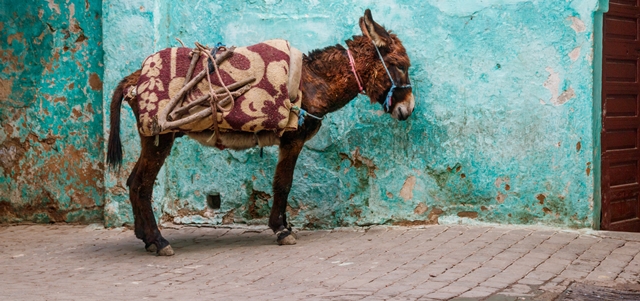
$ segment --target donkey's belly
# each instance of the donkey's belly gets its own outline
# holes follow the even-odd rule
[[[241,150],[251,148],[257,146],[263,147],[265,146],[280,145],[280,139],[274,132],[260,132],[256,133],[242,132],[220,132],[220,139],[216,142],[213,131],[203,131],[201,132],[193,132],[187,133],[188,136],[194,139],[203,145],[213,147],[224,148],[228,148],[236,150]]]

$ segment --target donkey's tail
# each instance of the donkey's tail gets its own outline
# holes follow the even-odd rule
[[[120,81],[113,94],[110,106],[110,131],[107,150],[107,162],[110,168],[114,169],[120,167],[122,162],[122,145],[120,135],[121,111],[121,107],[124,96],[124,92],[130,85],[135,85],[140,74],[140,69]]]

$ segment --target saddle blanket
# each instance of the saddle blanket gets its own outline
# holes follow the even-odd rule
[[[255,45],[236,48],[231,57],[224,61],[218,66],[222,82],[227,86],[233,83],[252,77],[256,78],[248,91],[223,108],[229,111],[220,112],[216,115],[220,131],[240,131],[249,132],[272,131],[281,136],[284,131],[296,130],[298,126],[298,114],[291,109],[295,106],[300,107],[302,98],[299,88],[302,62],[302,55],[300,51],[291,47],[286,40],[269,40]],[[149,136],[177,131],[197,132],[213,128],[213,115],[184,125],[177,129],[158,131],[157,116],[168,103],[171,98],[182,88],[191,62],[190,54],[193,49],[182,47],[164,49],[146,58],[135,90],[139,104],[139,115],[138,128],[141,134]],[[208,95],[210,90],[209,80],[214,90],[223,87],[214,71],[192,89],[186,93],[181,105],[179,102],[176,108],[195,100],[202,95]],[[201,55],[193,71],[193,77],[205,68],[209,61],[206,55]],[[190,109],[189,115],[205,110],[211,110],[209,101]]]

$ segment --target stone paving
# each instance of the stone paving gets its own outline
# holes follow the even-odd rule
[[[586,283],[603,286],[636,286],[640,280],[640,234],[588,231],[570,231],[552,228],[493,226],[438,225],[415,228],[393,227],[347,228],[330,231],[299,231],[297,246],[276,246],[274,235],[267,228],[207,228],[185,227],[165,228],[162,233],[171,243],[177,255],[170,257],[159,257],[145,251],[142,244],[129,229],[105,229],[98,226],[24,225],[0,227],[0,300],[132,300],[136,299],[213,300],[272,300],[276,299],[305,300],[554,300],[573,282]]]

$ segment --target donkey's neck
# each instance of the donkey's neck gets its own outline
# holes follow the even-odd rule
[[[315,50],[304,57],[302,76],[303,108],[312,114],[320,116],[333,112],[342,108],[358,95],[359,91],[359,87],[349,61],[346,48],[340,45],[335,45],[319,50]],[[363,51],[350,48],[353,54]],[[356,64],[358,74],[361,68]],[[364,37],[354,37],[355,41]],[[346,42],[350,44],[351,40]]]

